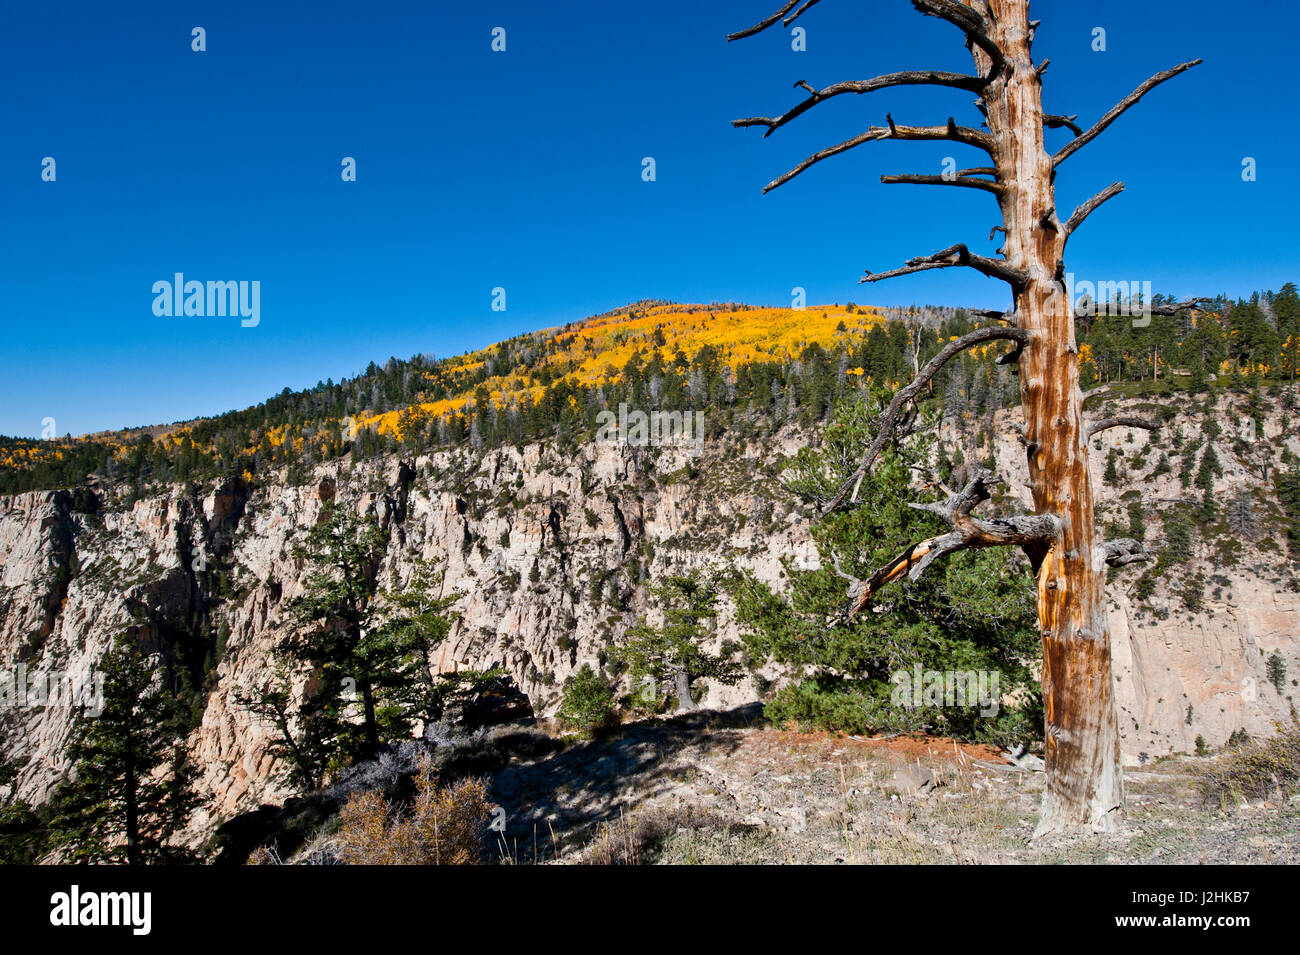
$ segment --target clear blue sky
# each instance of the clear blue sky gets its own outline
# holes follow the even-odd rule
[[[808,51],[795,53],[784,30],[727,45],[723,36],[773,12],[778,0],[649,2],[315,3],[221,2],[9,4],[0,37],[0,304],[5,343],[0,381],[0,434],[37,435],[46,416],[64,433],[179,420],[253,404],[278,391],[351,375],[373,360],[430,351],[445,356],[647,297],[789,305],[792,286],[806,287],[809,302],[1006,304],[1004,285],[955,269],[859,287],[857,277],[961,240],[982,251],[997,211],[991,196],[971,190],[879,185],[882,172],[938,172],[943,156],[979,157],[952,144],[874,143],[825,163],[764,198],[760,187],[809,153],[883,121],[978,123],[970,94],[948,90],[888,91],[826,103],[770,137],[728,126],[735,116],[777,113],[797,101],[796,79],[818,85],[908,68],[970,69],[959,32],[897,0],[826,0],[803,17]],[[1295,52],[1300,12],[1283,0],[1233,6],[1199,1],[1039,3],[1038,56],[1051,56],[1045,103],[1088,124],[1151,73],[1202,56],[1204,65],[1158,89],[1062,169],[1057,196],[1064,211],[1117,178],[1130,190],[1098,211],[1072,243],[1068,265],[1082,279],[1151,279],[1157,292],[1240,295],[1299,279]],[[154,317],[151,285],[179,271],[192,279],[261,281],[261,325],[242,329],[237,319]],[[357,158],[358,182],[340,181],[341,157]],[[191,27],[207,29],[207,52],[191,52]],[[1256,157],[1258,181],[1241,181],[1242,157]],[[44,156],[57,159],[57,182],[40,181]],[[506,53],[489,49],[494,26],[507,29]],[[1107,52],[1091,51],[1093,27],[1107,29]],[[507,288],[507,311],[491,311],[491,290]],[[656,158],[657,182],[641,181],[644,156]]]

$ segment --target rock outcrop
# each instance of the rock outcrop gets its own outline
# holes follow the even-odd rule
[[[164,487],[136,499],[126,489],[102,488],[97,499],[61,490],[0,497],[0,672],[78,673],[93,667],[119,632],[187,663],[167,676],[198,689],[194,727],[187,739],[204,807],[193,826],[210,833],[221,821],[287,795],[270,748],[272,730],[238,703],[239,693],[265,681],[275,643],[286,633],[285,603],[302,591],[294,547],[328,501],[374,515],[389,535],[381,581],[400,587],[421,559],[432,559],[446,567],[444,588],[461,594],[460,619],[436,657],[444,671],[501,664],[542,714],[554,712],[565,678],[602,651],[645,613],[646,581],[669,571],[734,563],[776,584],[784,574],[782,560],[816,566],[806,518],[771,479],[775,462],[801,444],[791,432],[746,443],[725,436],[692,459],[685,450],[583,445],[570,457],[550,447],[455,450],[404,461],[391,457],[318,466],[305,485],[274,478]],[[1266,658],[1277,650],[1298,673],[1296,626],[1300,605],[1284,546],[1267,535],[1267,508],[1260,503],[1263,533],[1233,550],[1229,566],[1212,542],[1201,542],[1194,563],[1210,583],[1198,610],[1187,610],[1165,582],[1140,601],[1129,593],[1141,569],[1125,571],[1112,582],[1112,633],[1126,758],[1132,764],[1175,751],[1192,751],[1196,738],[1221,746],[1234,730],[1268,734],[1277,721],[1290,718],[1289,684],[1280,694],[1266,679]],[[0,754],[21,764],[17,794],[33,803],[42,802],[65,769],[72,710],[58,706],[13,706],[0,710]],[[973,454],[992,451],[1012,498],[1029,501],[1014,412],[998,416],[991,446],[976,452],[970,428],[952,430],[947,437]],[[1101,520],[1118,520],[1128,501],[1125,483],[1111,487],[1101,479],[1111,447],[1126,451],[1131,462],[1147,436],[1117,429],[1098,436],[1096,485],[1106,490]],[[1158,537],[1162,499],[1186,498],[1176,471],[1156,478],[1132,474],[1143,501],[1150,502],[1150,537]],[[1268,485],[1222,454],[1225,473],[1215,482],[1225,500],[1238,489],[1257,488],[1262,503]],[[735,705],[755,699],[755,687],[748,680],[737,686],[712,688],[706,705]],[[1175,422],[1190,436],[1201,428],[1196,415]],[[735,638],[735,622],[724,612],[720,639]],[[1273,439],[1282,442],[1282,420],[1269,421]]]

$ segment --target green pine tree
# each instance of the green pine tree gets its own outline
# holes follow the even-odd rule
[[[1266,678],[1280,696],[1283,691],[1287,673],[1286,663],[1280,652],[1276,649],[1267,660],[1266,667]]]
[[[50,824],[51,840],[71,861],[137,864],[183,861],[186,853],[168,844],[168,837],[183,825],[193,802],[180,734],[184,711],[159,684],[155,666],[130,635],[120,635],[100,665],[103,675],[103,708],[96,717],[89,710],[81,714],[69,753],[74,768],[53,799],[54,817]]]
[[[870,610],[848,616],[842,574],[863,578],[893,560],[916,541],[947,530],[937,517],[907,505],[926,496],[913,482],[909,462],[926,458],[927,448],[913,439],[902,449],[885,452],[860,487],[857,507],[828,517],[814,528],[822,570],[800,570],[790,565],[790,593],[782,594],[752,577],[741,578],[736,588],[737,618],[745,632],[745,645],[753,662],[775,661],[802,677],[769,700],[765,711],[773,721],[857,733],[930,730],[953,736],[1015,742],[1041,731],[1041,694],[1032,669],[1039,651],[1034,584],[1026,563],[1007,550],[970,551],[951,556],[916,582],[905,580],[881,593]],[[876,398],[855,397],[840,403],[815,448],[801,449],[787,474],[786,487],[809,503],[821,504],[844,482],[871,441],[881,405]],[[918,663],[925,671],[997,671],[1002,699],[1017,699],[987,719],[973,708],[895,704],[896,674],[911,673]]]
[[[611,649],[611,659],[629,670],[634,684],[646,678],[671,683],[680,709],[686,710],[694,708],[693,687],[698,680],[711,680],[732,686],[742,678],[744,672],[734,658],[739,646],[733,642],[722,645],[717,652],[708,651],[706,645],[715,634],[719,588],[716,579],[685,575],[671,575],[651,591],[659,602],[664,623],[656,628],[645,621],[628,630],[626,642]]]
[[[279,665],[272,681],[241,702],[277,727],[277,753],[289,760],[293,781],[305,790],[320,786],[328,772],[373,757],[385,743],[410,737],[416,722],[438,718],[455,691],[463,689],[463,680],[433,680],[430,653],[451,631],[449,612],[459,594],[440,596],[442,577],[431,567],[421,563],[406,587],[382,592],[376,580],[387,540],[375,521],[333,505],[294,553],[309,565],[304,594],[289,603],[299,628],[279,646]],[[308,673],[308,686],[295,693],[293,673]]]
[[[578,671],[566,680],[561,705],[557,713],[558,719],[587,733],[593,733],[616,721],[613,689],[605,678],[594,671],[589,664],[584,664]]]

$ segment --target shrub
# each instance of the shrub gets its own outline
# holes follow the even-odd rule
[[[463,779],[444,787],[438,785],[431,766],[426,763],[416,777],[416,796],[406,810],[385,799],[377,789],[352,796],[340,812],[339,855],[344,863],[367,865],[457,865],[476,864],[482,861],[485,835],[492,809],[484,780],[477,778]]]
[[[1268,658],[1266,666],[1266,673],[1268,681],[1280,696],[1283,691],[1285,684],[1287,669],[1284,659],[1279,651],[1275,650],[1272,655]]]
[[[589,664],[584,664],[579,671],[565,681],[562,703],[556,715],[562,722],[588,733],[607,727],[615,721],[614,693],[608,682],[594,671]]]
[[[1202,771],[1199,786],[1206,802],[1226,806],[1231,802],[1240,802],[1248,798],[1262,798],[1279,792],[1284,796],[1300,791],[1300,725],[1293,725],[1280,731],[1278,736],[1262,741],[1252,741],[1247,738]]]

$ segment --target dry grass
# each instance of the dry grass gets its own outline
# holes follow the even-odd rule
[[[1261,799],[1277,796],[1280,802],[1300,788],[1300,725],[1294,724],[1288,727],[1279,727],[1279,735],[1263,741],[1253,741],[1229,750],[1201,769],[1199,786],[1207,804],[1226,808],[1252,798]]]
[[[702,830],[730,831],[726,821],[709,812],[703,812],[688,805],[678,805],[670,807],[641,807],[634,810],[620,810],[618,818],[599,824],[581,860],[586,865],[644,865],[661,861],[688,862],[697,860],[679,859],[665,859],[665,850],[676,837]]]
[[[340,826],[336,839],[339,858],[343,863],[367,865],[454,865],[477,864],[483,860],[484,838],[492,808],[484,781],[477,778],[461,780],[441,788],[427,763],[416,777],[416,796],[409,807],[395,806],[374,789],[351,797],[340,813]]]

